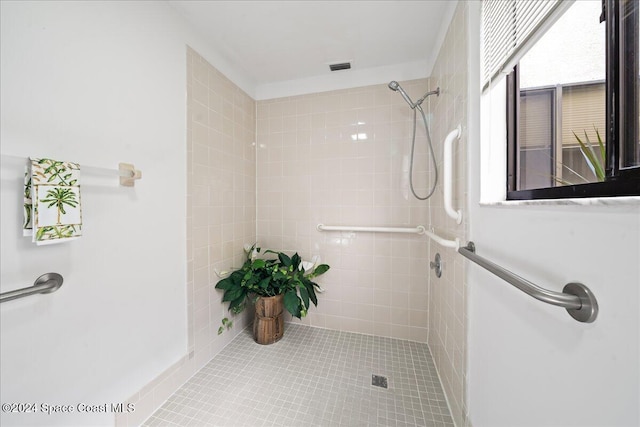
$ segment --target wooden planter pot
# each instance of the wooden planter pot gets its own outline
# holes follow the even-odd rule
[[[272,297],[259,297],[255,304],[255,314],[253,326],[253,331],[254,339],[257,343],[265,345],[274,343],[278,341],[282,338],[284,330],[283,303],[283,294]]]

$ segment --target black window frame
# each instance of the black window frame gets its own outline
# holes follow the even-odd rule
[[[516,190],[519,179],[519,150],[518,139],[520,87],[518,65],[507,78],[507,97],[506,104],[507,126],[507,200],[529,200],[597,197],[640,196],[640,165],[624,168],[620,168],[620,159],[625,138],[634,138],[637,142],[639,129],[637,97],[639,89],[638,79],[629,75],[627,59],[621,57],[621,44],[626,43],[636,47],[634,52],[638,51],[638,42],[637,30],[633,33],[622,31],[622,0],[603,0],[603,16],[606,22],[606,124],[606,157],[605,161],[606,173],[605,181],[581,184],[520,190]],[[630,59],[636,62],[632,69],[637,70],[638,56]],[[634,13],[640,13],[637,6]]]

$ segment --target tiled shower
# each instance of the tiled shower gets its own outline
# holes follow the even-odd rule
[[[428,219],[426,204],[410,197],[405,167],[411,141],[412,113],[402,99],[383,85],[373,86],[258,102],[257,150],[258,184],[258,241],[265,246],[299,251],[307,260],[317,254],[333,268],[322,278],[322,285],[326,290],[317,309],[311,310],[304,322],[313,326],[426,342],[427,336],[428,268],[426,239],[419,236],[341,232],[319,232],[316,225],[383,225],[408,226],[427,223]],[[417,142],[416,175],[422,177],[417,191],[426,192],[426,143],[424,136]],[[407,82],[407,90],[417,93],[427,86],[427,80]]]
[[[465,280],[461,263],[452,250],[438,247],[423,236],[317,231],[317,224],[431,226],[440,232],[464,238],[465,222],[459,226],[443,215],[441,185],[429,203],[413,199],[408,189],[408,164],[413,120],[412,113],[403,100],[383,84],[255,102],[192,49],[188,50],[188,208],[187,227],[189,343],[190,354],[182,369],[197,369],[219,352],[248,321],[246,314],[237,318],[233,330],[215,335],[225,311],[214,285],[220,273],[241,265],[244,245],[258,242],[260,247],[299,252],[303,258],[319,257],[333,268],[318,281],[326,291],[302,323],[314,327],[428,343],[457,425],[464,424],[465,314]],[[408,93],[416,97],[439,86],[442,95],[429,97],[428,116],[436,158],[442,159],[442,138],[456,125],[466,126],[466,76],[460,59],[450,54],[455,49],[464,49],[465,5],[461,2],[431,78],[401,82]],[[414,168],[417,193],[429,191],[427,141],[419,120]],[[455,203],[464,203],[464,136],[456,148]],[[447,274],[438,280],[429,270],[429,262],[437,251],[442,255]]]
[[[415,200],[408,189],[408,164],[414,115],[401,98],[384,84],[260,101],[253,100],[190,47],[187,52],[188,104],[188,185],[187,238],[189,355],[144,391],[129,399],[137,402],[149,397],[157,408],[169,393],[148,393],[166,381],[174,383],[203,367],[250,321],[246,313],[234,319],[234,327],[221,335],[215,334],[223,317],[228,315],[214,286],[220,273],[241,265],[244,256],[243,245],[257,242],[261,247],[298,252],[305,259],[317,256],[333,268],[318,280],[325,290],[302,324],[310,326],[428,344],[453,417],[458,426],[465,423],[464,383],[466,361],[465,334],[465,279],[461,261],[453,251],[430,242],[425,236],[317,231],[318,224],[355,225],[431,226],[444,235],[465,238],[466,221],[459,225],[444,215],[441,184],[429,202]],[[413,98],[440,86],[440,96],[430,96],[426,110],[440,175],[443,137],[457,125],[466,125],[466,69],[462,64],[465,49],[466,5],[460,2],[430,78],[400,82]],[[428,191],[427,173],[430,169],[426,136],[418,118],[414,169],[416,192],[421,195]],[[464,133],[455,150],[454,203],[465,211],[464,145],[466,141]],[[437,251],[443,257],[446,274],[438,279],[428,266]],[[132,420],[122,416],[119,423],[129,424]]]

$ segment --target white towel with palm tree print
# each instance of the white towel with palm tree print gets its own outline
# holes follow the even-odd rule
[[[43,158],[31,158],[29,169],[25,175],[24,208],[25,219],[23,226],[23,235],[32,236],[32,240],[38,245],[43,245],[63,242],[80,238],[82,229],[82,216],[80,200],[80,167],[77,163],[59,161]]]

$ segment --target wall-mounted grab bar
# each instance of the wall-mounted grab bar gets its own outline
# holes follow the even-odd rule
[[[461,224],[462,220],[462,211],[453,209],[452,196],[452,191],[453,175],[452,171],[453,157],[453,142],[461,137],[461,127],[459,124],[458,127],[449,133],[445,138],[443,152],[443,161],[444,165],[443,170],[443,190],[444,208],[447,215],[455,219],[457,224]]]
[[[57,273],[47,273],[37,278],[33,286],[28,287],[0,294],[0,303],[40,293],[44,294],[53,292],[60,288],[63,282],[63,277]]]
[[[394,233],[417,234],[421,235],[424,234],[442,246],[451,248],[458,249],[460,245],[459,239],[451,240],[444,239],[433,232],[428,230],[424,226],[420,225],[410,228],[398,227],[373,227],[351,226],[329,226],[322,224],[317,224],[317,231],[336,231],[359,232],[375,232]]]
[[[444,247],[453,248],[457,250],[460,246],[460,241],[457,237],[453,240],[447,240],[428,230],[425,230],[425,235],[426,235],[437,243]]]
[[[473,242],[469,242],[467,246],[458,248],[458,252],[475,263],[486,269],[532,297],[546,303],[562,307],[575,319],[581,322],[590,323],[596,320],[598,312],[598,306],[596,298],[586,286],[580,283],[568,283],[563,289],[562,293],[548,290],[540,287],[527,280],[480,256],[475,253],[475,246]]]
[[[400,227],[373,227],[351,226],[329,226],[322,224],[317,224],[317,231],[331,231],[372,232],[397,233],[414,234],[424,234],[426,230],[424,226],[419,226],[410,228]]]

